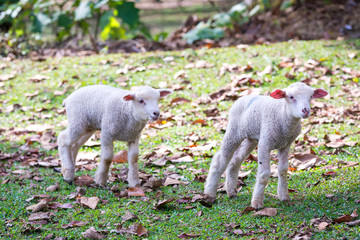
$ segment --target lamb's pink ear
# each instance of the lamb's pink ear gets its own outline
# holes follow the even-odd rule
[[[270,95],[271,97],[277,99],[284,98],[286,96],[286,92],[282,90],[278,89],[277,89],[273,91],[272,91]]]
[[[315,92],[314,93],[312,97],[315,98],[322,98],[326,96],[327,94],[328,96],[328,92],[322,89],[317,89],[313,91]]]
[[[125,101],[130,101],[135,99],[135,94],[128,94],[124,96],[123,99]]]
[[[158,90],[160,94],[160,98],[163,98],[173,93],[173,91],[169,89],[160,89]]]

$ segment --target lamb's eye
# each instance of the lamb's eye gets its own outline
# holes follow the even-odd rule
[[[140,101],[139,99],[139,103],[145,105],[146,104],[144,100],[142,98]]]
[[[290,96],[290,99],[293,100],[295,98],[292,96]]]

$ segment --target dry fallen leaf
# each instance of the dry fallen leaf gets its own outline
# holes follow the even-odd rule
[[[252,216],[276,216],[277,214],[277,209],[275,208],[265,208],[261,210],[254,213]]]
[[[49,213],[45,212],[46,213],[42,212],[37,212],[39,213],[34,213],[29,216],[28,221],[34,221],[43,220],[50,219]]]
[[[178,238],[183,239],[196,238],[202,236],[199,234],[193,234],[183,233],[177,236]]]
[[[148,230],[143,227],[140,223],[136,223],[128,227],[129,232],[136,235],[139,236],[147,235],[148,234]]]
[[[52,185],[46,188],[46,191],[49,192],[53,192],[59,190],[60,186],[58,182],[56,182],[55,185]]]
[[[36,75],[35,75],[29,79],[30,81],[36,83],[40,82],[44,80],[50,79],[50,77],[38,74]]]
[[[360,220],[354,220],[356,221],[346,222],[344,223],[347,224],[347,225],[352,227],[353,226],[359,226],[360,224]]]
[[[105,236],[98,232],[94,227],[90,227],[89,229],[82,233],[81,233],[84,238],[87,239],[104,239],[105,237]]]
[[[195,161],[191,158],[193,157],[188,156],[184,156],[186,157],[183,157],[176,159],[171,160],[172,163],[187,163]]]
[[[182,181],[175,179],[167,177],[164,183],[164,186],[176,185],[183,184],[187,184],[187,182]]]
[[[171,104],[184,103],[189,102],[191,101],[185,98],[179,97],[177,97],[171,100]]]
[[[80,204],[84,205],[92,209],[95,209],[97,205],[100,200],[98,197],[81,197],[80,200]]]
[[[242,216],[244,213],[248,213],[257,210],[255,208],[251,207],[246,207],[241,213]]]
[[[89,176],[90,175],[82,175],[84,176],[79,176],[75,177],[74,182],[75,185],[78,186],[91,186],[89,185],[94,184],[94,178]]]
[[[48,204],[49,203],[45,200],[40,200],[40,202],[34,205],[32,205],[26,208],[26,210],[30,210],[34,213],[42,210],[46,208],[47,208]]]
[[[125,211],[127,212],[120,218],[124,221],[133,220],[135,219],[138,219],[138,216],[129,211]]]
[[[162,208],[167,204],[171,202],[175,201],[175,198],[172,198],[168,199],[160,200],[157,204],[156,202],[155,207],[156,209],[160,209]]]
[[[88,224],[88,221],[82,222],[84,221],[73,221],[68,224],[62,225],[61,228],[65,229],[75,227],[79,227],[84,226]]]
[[[131,187],[133,188],[128,188],[128,196],[138,196],[142,197],[146,195],[145,194],[142,188],[140,187]]]
[[[322,222],[318,225],[318,229],[320,230],[324,230],[331,224],[326,222]]]
[[[114,155],[113,160],[113,162],[122,163],[128,162],[128,152],[126,150],[122,150],[118,152]]]

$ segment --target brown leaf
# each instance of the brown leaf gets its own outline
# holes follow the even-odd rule
[[[84,221],[73,221],[68,224],[65,224],[60,227],[64,229],[75,227],[79,227],[84,226],[88,224],[88,221],[82,222]]]
[[[325,161],[313,154],[295,154],[295,158],[293,162],[291,163],[299,170],[307,170],[313,167],[313,166],[325,163]]]
[[[202,236],[199,234],[193,234],[183,233],[177,236],[178,238],[183,239],[196,238]]]
[[[351,215],[344,215],[338,218],[334,219],[333,220],[334,224],[335,223],[350,222],[354,220],[357,216],[358,218],[358,215],[356,211],[355,209]]]
[[[193,158],[187,155],[187,156],[175,159],[169,160],[173,163],[187,163],[195,161],[193,159]]]
[[[56,182],[55,185],[52,185],[46,188],[46,191],[49,192],[53,192],[59,190],[60,187],[58,182]]]
[[[255,211],[256,209],[252,207],[249,207],[249,206],[245,208],[241,213],[242,216],[244,213],[248,213],[252,211]]]
[[[50,219],[49,213],[45,212],[46,213],[42,212],[37,212],[39,213],[34,213],[29,216],[28,221],[34,221],[43,220]]]
[[[215,66],[214,64],[207,63],[207,62],[203,60],[200,60],[194,63],[190,63],[184,66],[185,69],[196,68],[211,68]]]
[[[46,208],[47,208],[48,204],[49,203],[45,200],[41,200],[40,202],[34,205],[32,205],[26,208],[26,210],[30,210],[34,213],[42,210]]]
[[[11,79],[15,78],[16,74],[15,73],[12,73],[8,74],[0,75],[0,81],[7,81]]]
[[[332,177],[337,176],[337,173],[333,171],[331,171],[321,174],[325,177],[330,177],[328,176]]]
[[[81,197],[80,200],[80,204],[84,205],[92,209],[95,209],[97,205],[100,200],[98,197]]]
[[[345,143],[342,141],[335,141],[327,143],[324,145],[330,148],[340,148],[345,146]]]
[[[201,126],[207,126],[207,122],[203,119],[198,119],[194,121],[193,120],[193,124],[201,124]]]
[[[81,175],[83,176],[79,176],[75,177],[74,184],[77,186],[91,186],[89,185],[94,184],[94,178],[89,176],[90,175]]]
[[[359,226],[360,224],[360,220],[354,220],[356,221],[346,222],[344,223],[347,224],[347,225],[352,227],[353,226]]]
[[[139,236],[147,235],[148,234],[148,230],[143,227],[140,223],[136,223],[132,225],[128,227],[128,229],[131,233],[136,235]]]
[[[137,196],[144,197],[145,195],[145,194],[142,188],[140,187],[131,187],[133,188],[128,188],[128,196]]]
[[[128,152],[126,150],[122,150],[118,152],[114,155],[113,160],[113,162],[122,163],[128,162]]]
[[[184,103],[189,102],[191,101],[185,98],[179,97],[177,97],[171,100],[171,104]]]
[[[322,222],[318,225],[318,229],[321,230],[325,230],[330,224],[326,222]]]
[[[163,179],[158,179],[154,177],[152,177],[144,184],[143,185],[144,189],[146,187],[153,189],[156,189],[162,186],[163,186]]]
[[[277,209],[275,208],[265,208],[261,210],[254,213],[252,216],[276,216],[277,214]]]
[[[152,165],[159,166],[163,167],[161,166],[165,166],[168,161],[166,157],[167,156],[163,156],[163,157],[157,160],[150,163]]]
[[[218,115],[219,113],[219,112],[218,108],[214,107],[215,108],[206,109],[208,110],[202,111],[205,113],[206,117],[214,117]]]
[[[81,232],[82,236],[86,239],[103,239],[106,237],[97,231],[97,229],[96,231],[94,227],[90,227],[89,229],[82,233]]]
[[[71,203],[67,203],[63,204],[56,202],[54,203],[50,203],[48,206],[49,208],[54,209],[59,209],[57,208],[66,209],[70,209],[74,207]]]
[[[162,208],[167,204],[171,202],[175,201],[175,198],[169,198],[171,199],[166,199],[162,200],[155,204],[155,208],[157,209],[161,209]]]
[[[202,216],[203,212],[203,210],[202,212],[201,210],[194,215],[197,217],[198,217]]]
[[[182,181],[175,179],[167,177],[165,181],[164,186],[176,185],[183,184],[187,184],[187,182]]]
[[[133,220],[138,219],[138,216],[129,211],[125,211],[127,212],[121,217],[123,221]]]
[[[44,80],[50,79],[50,77],[38,74],[36,75],[35,75],[29,79],[30,81],[36,83],[40,82]]]

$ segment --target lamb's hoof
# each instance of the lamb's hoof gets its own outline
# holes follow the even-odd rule
[[[228,192],[227,190],[227,195],[229,198],[233,198],[237,197],[237,193],[236,190],[229,190]]]
[[[290,199],[289,195],[279,195],[278,193],[277,198],[281,201],[289,201]]]
[[[258,210],[259,209],[265,208],[264,207],[263,201],[252,200],[251,202],[251,206],[256,209]]]
[[[73,181],[74,180],[68,180],[64,179],[64,181],[68,183],[70,185],[72,185]]]

